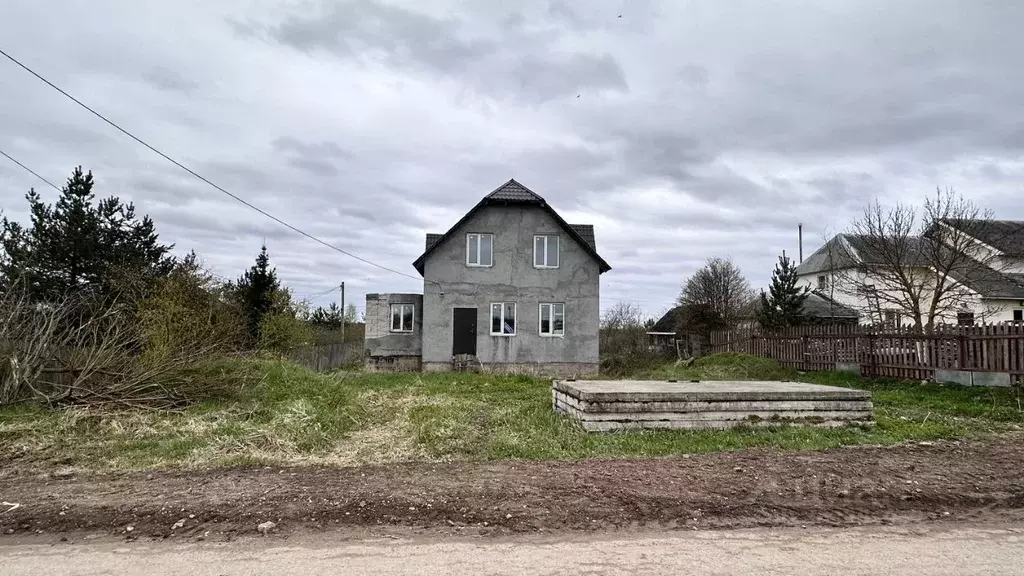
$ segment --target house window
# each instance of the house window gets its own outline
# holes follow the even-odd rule
[[[516,333],[516,303],[512,302],[504,302],[500,303],[491,303],[491,335],[508,336],[514,336]]]
[[[539,333],[543,336],[560,336],[564,335],[564,303],[541,303],[539,309],[539,315],[540,319],[539,326]]]
[[[414,304],[392,304],[390,308],[391,310],[391,332],[412,332],[414,319]]]
[[[828,283],[828,279],[826,275],[819,275],[817,278],[817,289],[823,290],[827,289]]]
[[[559,265],[559,236],[555,235],[539,235],[534,237],[534,266],[537,268],[557,268]]]
[[[957,315],[957,322],[959,326],[974,326],[974,316],[973,312],[959,312]]]
[[[897,310],[887,310],[884,312],[885,316],[885,324],[889,326],[897,327],[902,326],[902,317],[901,313]]]
[[[493,261],[492,257],[493,239],[493,234],[485,234],[471,233],[467,235],[467,257],[466,261],[468,266],[478,266],[487,267],[491,266]]]
[[[1024,310],[1020,309],[1013,310],[1013,322],[1024,322]]]

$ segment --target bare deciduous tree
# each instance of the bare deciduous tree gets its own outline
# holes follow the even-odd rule
[[[732,326],[751,311],[751,306],[755,296],[754,292],[738,267],[730,259],[711,258],[686,281],[678,300],[679,305],[694,307],[706,307],[718,314],[727,325]]]
[[[920,211],[907,203],[885,208],[877,201],[866,208],[862,217],[853,223],[846,244],[832,247],[837,251],[847,253],[836,255],[830,249],[830,274],[836,273],[836,288],[860,302],[871,318],[879,317],[883,309],[907,316],[918,331],[929,330],[937,324],[956,316],[958,312],[975,311],[975,318],[986,316],[987,310],[980,308],[976,286],[999,279],[1002,265],[997,254],[975,239],[984,235],[993,222],[992,214],[950,189],[938,189],[934,197],[926,199]],[[834,265],[834,259],[852,261],[852,266]]]

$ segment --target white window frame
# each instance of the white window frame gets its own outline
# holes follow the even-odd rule
[[[415,305],[406,303],[394,303],[390,305],[389,327],[391,333],[411,333],[414,331],[415,319]],[[412,311],[411,326],[405,327],[405,308],[409,307]],[[399,314],[399,328],[395,329],[395,314],[396,308]]]
[[[494,249],[493,234],[483,233],[466,233],[466,265],[469,267],[489,267],[493,266],[494,256]],[[490,255],[490,262],[487,264],[480,263],[481,249],[480,250],[482,237],[489,237],[491,246]],[[470,262],[471,246],[471,240],[476,239],[475,252],[477,263]]]
[[[489,331],[492,336],[498,336],[513,337],[517,335],[519,325],[518,320],[518,307],[517,302],[511,301],[505,301],[501,302],[491,302],[489,307],[488,318]],[[505,333],[503,329],[505,322],[505,315],[506,305],[513,305],[513,333]],[[496,305],[501,305],[501,320],[502,332],[493,332],[493,307]]]
[[[560,250],[561,244],[559,235],[555,234],[534,235],[533,246],[533,264],[535,268],[542,269],[555,269],[559,268],[560,262]],[[547,261],[548,243],[550,238],[556,238],[556,244],[555,257],[556,263],[552,266]],[[538,258],[537,241],[540,237],[544,239],[544,249],[543,253],[544,257],[544,264],[537,264]]]
[[[538,332],[541,337],[555,337],[560,338],[564,337],[566,320],[565,315],[565,304],[561,302],[541,302],[538,308]],[[554,318],[555,320],[554,309],[556,306],[560,306],[562,314],[562,332],[554,332]],[[549,331],[544,333],[542,324],[543,316],[543,312],[545,307],[549,307]]]

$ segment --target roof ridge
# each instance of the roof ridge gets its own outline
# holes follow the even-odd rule
[[[546,202],[544,198],[513,178],[509,180],[495,189],[484,197],[484,199],[525,201],[532,202]]]

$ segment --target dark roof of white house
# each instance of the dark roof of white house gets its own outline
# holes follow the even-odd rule
[[[597,252],[593,225],[585,224],[569,224],[540,196],[515,180],[511,179],[487,195],[444,234],[428,233],[425,240],[425,252],[412,264],[422,275],[426,258],[444,239],[454,234],[457,229],[475,213],[486,206],[501,205],[534,205],[543,209],[590,255],[598,262],[601,274],[612,268]]]
[[[863,236],[852,234],[838,234],[796,267],[796,274],[801,275],[825,273],[831,270],[840,270],[864,266],[880,265],[882,261],[874,244]],[[1024,299],[1024,275],[1011,274],[983,265],[979,262],[964,273],[951,272],[951,277],[965,286],[986,298]],[[942,247],[927,244],[928,240],[917,237],[908,237],[906,245],[908,253],[902,260],[908,264],[917,261],[923,266],[928,266],[929,259],[924,256],[928,251]],[[1003,246],[1011,247],[1010,243]]]
[[[942,223],[956,228],[1009,256],[1024,256],[1024,221],[1003,220],[965,219],[944,219]]]

